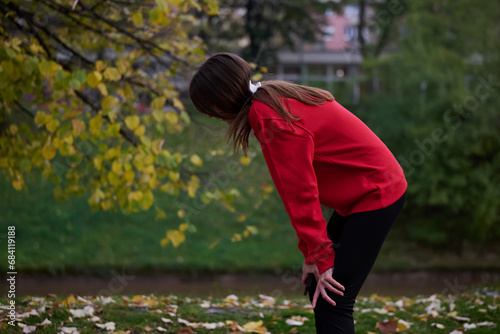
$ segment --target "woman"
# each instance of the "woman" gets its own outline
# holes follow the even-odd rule
[[[392,154],[382,142],[364,123],[334,100],[333,96],[325,90],[293,84],[283,81],[266,81],[252,85],[251,80],[251,68],[241,57],[230,53],[218,53],[207,59],[198,69],[190,83],[190,96],[196,108],[206,115],[224,120],[228,125],[227,138],[233,137],[234,151],[241,145],[246,156],[249,136],[252,132],[259,142],[272,178],[299,239],[298,246],[304,257],[302,282],[305,286],[308,275],[313,274],[309,295],[314,310],[317,333],[354,333],[353,309],[356,297],[372,267],[386,236],[403,207],[407,185],[402,169]],[[322,213],[321,204],[335,209],[327,225]]]

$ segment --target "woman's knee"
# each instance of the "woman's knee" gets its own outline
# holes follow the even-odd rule
[[[352,316],[353,310],[354,310],[355,298],[348,296],[342,296],[332,293],[328,293],[329,297],[335,302],[335,305],[330,304],[329,302],[325,300],[322,296],[318,298],[317,304],[316,308],[321,308],[319,309],[324,310],[330,314],[333,313],[340,313],[340,314]]]

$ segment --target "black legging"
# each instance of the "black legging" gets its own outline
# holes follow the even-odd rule
[[[406,191],[399,200],[387,207],[378,210],[356,213],[344,217],[334,211],[328,223],[328,236],[332,240],[336,253],[332,277],[346,288],[343,297],[326,289],[327,293],[335,301],[336,307],[326,301],[319,295],[316,306],[314,310],[315,314],[316,334],[330,334],[345,333],[354,334],[354,328],[353,311],[355,300],[361,288],[373,266],[384,241],[393,224],[403,207],[406,196]],[[311,303],[315,291],[317,282],[314,277],[309,293]]]

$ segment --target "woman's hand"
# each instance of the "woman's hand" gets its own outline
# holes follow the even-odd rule
[[[336,304],[328,295],[326,289],[327,288],[331,291],[340,295],[344,295],[342,291],[346,291],[342,285],[332,278],[333,268],[330,268],[324,272],[320,276],[316,265],[312,264],[313,265],[304,264],[302,269],[303,273],[302,278],[302,282],[305,286],[309,272],[310,273],[314,274],[317,283],[316,290],[313,297],[312,303],[312,307],[314,310],[318,298],[320,293],[325,300],[331,304],[335,306]],[[342,290],[341,291],[335,288],[336,287]]]

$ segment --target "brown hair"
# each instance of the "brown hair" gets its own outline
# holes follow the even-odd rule
[[[190,97],[196,107],[201,113],[224,119],[234,119],[226,133],[226,144],[232,136],[234,145],[234,155],[241,144],[245,157],[247,153],[249,135],[252,129],[248,119],[248,113],[253,100],[261,101],[269,106],[285,119],[293,129],[291,121],[301,119],[290,112],[289,106],[285,106],[283,98],[292,98],[309,105],[319,105],[335,99],[331,93],[322,89],[304,86],[280,80],[263,81],[260,87],[253,95],[249,88],[249,84],[251,77],[251,69],[248,63],[240,57],[231,53],[222,52],[214,55],[201,64],[190,83],[189,91]]]

